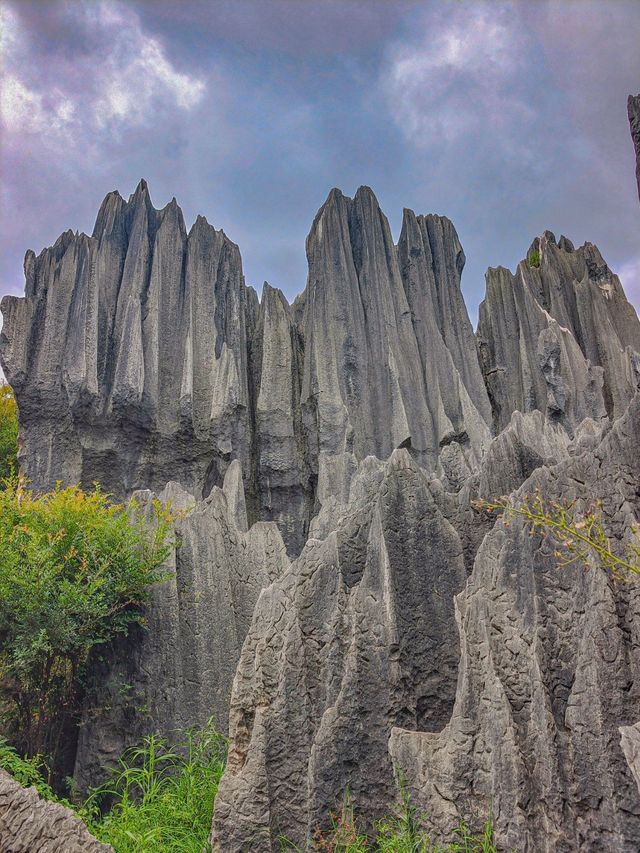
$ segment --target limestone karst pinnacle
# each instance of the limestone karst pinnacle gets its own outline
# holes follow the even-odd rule
[[[630,95],[628,98],[628,116],[630,124],[632,138],[634,145],[636,157],[636,174],[638,189],[638,193],[640,198],[640,94],[634,96]]]
[[[474,510],[474,498],[527,493],[537,484],[549,497],[601,502],[605,526],[614,543],[625,543],[639,516],[640,323],[617,278],[591,243],[578,248],[546,231],[515,270],[489,269],[477,336],[469,321],[459,284],[466,257],[450,220],[405,210],[397,246],[371,188],[361,187],[351,199],[334,188],[320,209],[307,236],[308,282],[293,305],[266,281],[260,297],[244,281],[239,248],[200,216],[188,232],[176,200],[156,211],[143,180],[127,202],[116,191],[104,198],[92,236],[65,232],[52,248],[25,256],[25,298],[5,297],[0,359],[19,401],[22,467],[38,490],[63,482],[100,483],[119,498],[137,493],[143,505],[155,494],[191,511],[176,521],[178,537],[166,563],[172,577],[154,590],[145,629],[114,645],[91,676],[75,759],[75,781],[81,790],[97,782],[122,748],[149,731],[203,724],[212,713],[230,736],[229,762],[217,796],[211,841],[223,853],[276,851],[282,834],[303,850],[349,789],[366,826],[393,808],[395,767],[399,767],[436,841],[464,814],[479,823],[492,813],[499,845],[524,851],[636,850],[640,844],[640,798],[626,755],[640,715],[638,655],[640,604],[634,589],[598,571],[558,571],[544,545],[520,524],[506,525]],[[628,107],[637,141],[637,98]]]

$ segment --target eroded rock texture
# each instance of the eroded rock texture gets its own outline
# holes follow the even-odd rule
[[[91,835],[82,821],[69,809],[57,803],[48,802],[40,798],[35,788],[24,788],[4,770],[0,769],[0,853],[113,853],[111,846],[100,843]]]
[[[261,303],[244,283],[238,247],[200,216],[188,233],[175,200],[158,212],[152,205],[144,181],[126,203],[116,191],[104,200],[92,236],[67,232],[36,258],[32,251],[25,257],[26,297],[3,300],[2,364],[19,402],[22,437],[21,463],[36,489],[47,489],[58,480],[88,485],[97,480],[118,498],[144,487],[159,492],[169,480],[177,481],[199,498],[219,486],[232,459],[242,466],[250,521],[277,521],[291,554],[298,553],[306,540],[310,519],[328,497],[343,498],[354,466],[370,453],[386,459],[396,446],[410,446],[420,462],[436,467],[441,445],[456,441],[469,465],[476,464],[489,440],[490,409],[479,368],[475,343],[458,284],[464,256],[452,223],[439,217],[418,217],[407,211],[400,246],[394,246],[387,221],[370,189],[362,187],[352,200],[334,189],[318,214],[307,241],[310,281],[292,311],[281,292],[265,284]]]
[[[639,197],[640,197],[640,94],[636,96],[629,96],[628,101],[628,116],[630,124],[632,137],[635,149],[636,157],[636,173]]]
[[[637,763],[639,593],[596,570],[558,569],[535,537],[476,512],[472,501],[540,486],[548,496],[603,501],[610,534],[621,541],[638,515],[640,324],[616,277],[591,243],[579,249],[545,231],[513,275],[506,269],[489,270],[477,337],[469,322],[459,284],[465,256],[450,220],[405,211],[398,246],[371,190],[362,186],[352,199],[333,189],[318,213],[307,239],[309,274],[306,290],[290,306],[281,292],[265,283],[261,299],[244,283],[238,247],[200,216],[188,233],[175,200],[158,212],[143,181],[127,203],[115,192],[103,202],[92,237],[68,232],[38,256],[27,252],[25,298],[5,297],[0,357],[19,404],[23,468],[38,490],[62,482],[95,482],[124,499],[138,490],[143,504],[157,494],[183,510],[168,567],[173,576],[155,590],[145,626],[96,660],[77,748],[75,775],[81,789],[95,782],[125,746],[152,730],[167,734],[214,718],[231,736],[228,766],[217,797],[212,841],[221,852],[278,850],[281,833],[305,849],[349,789],[367,825],[391,809],[395,796],[393,763],[400,764],[418,805],[429,813],[434,836],[443,836],[463,813],[478,823],[494,812],[500,844],[528,851],[635,850],[640,842],[640,803],[632,772]],[[637,131],[637,101],[630,100],[630,118]]]
[[[128,746],[154,730],[170,736],[194,726],[203,726],[212,716],[219,731],[227,731],[229,700],[236,666],[260,591],[284,572],[289,563],[281,535],[275,523],[257,523],[248,530],[238,461],[228,468],[223,490],[215,487],[206,500],[199,502],[173,482],[158,497],[182,515],[176,522],[176,543],[165,567],[170,576],[166,582],[154,588],[144,627],[138,628],[96,663],[79,739],[74,777],[77,785],[84,791],[104,778],[104,773]],[[135,495],[142,506],[150,502],[152,495],[148,492]]]
[[[350,499],[335,530],[322,541],[311,538],[289,571],[261,593],[236,674],[230,712],[231,747],[227,770],[217,798],[214,836],[220,850],[277,850],[280,833],[303,847],[317,826],[326,824],[330,811],[339,805],[347,784],[356,801],[365,802],[367,819],[383,816],[394,796],[393,770],[386,746],[393,724],[438,731],[452,712],[458,654],[452,597],[466,578],[460,538],[439,508],[427,476],[405,450],[395,450],[387,463],[366,459],[352,484]]]
[[[515,275],[505,268],[489,269],[486,278],[487,290],[485,299],[480,307],[478,337],[483,372],[493,407],[495,428],[498,433],[507,425],[514,411],[527,412],[538,409],[563,425],[569,432],[586,417],[598,420],[605,414],[618,418],[624,411],[640,382],[640,324],[633,308],[627,301],[617,276],[610,271],[596,247],[588,243],[577,249],[563,236],[558,243],[550,231],[533,242],[526,259],[519,264]]]
[[[440,734],[394,729],[389,752],[404,774],[414,798],[438,834],[466,813],[478,821],[492,810],[499,839],[504,848],[522,851],[636,851],[640,845],[640,803],[637,786],[621,748],[618,726],[634,724],[640,711],[640,590],[636,584],[616,582],[596,564],[588,571],[581,564],[559,569],[551,549],[530,533],[517,517],[506,524],[501,519],[481,544],[470,581],[456,600],[461,649],[457,695],[451,720]],[[601,499],[607,528],[615,547],[621,547],[640,516],[640,396],[636,396],[627,413],[599,440],[584,441],[581,451],[552,467],[540,467],[515,496],[515,500],[537,487],[550,499],[576,499],[576,511]]]

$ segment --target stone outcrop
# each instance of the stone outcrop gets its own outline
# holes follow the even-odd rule
[[[80,819],[69,809],[57,803],[46,801],[40,798],[35,788],[24,788],[11,776],[0,768],[0,853],[66,853],[113,853],[112,847],[101,843],[94,838]]]
[[[494,814],[499,845],[525,853],[639,849],[638,761],[640,593],[595,567],[558,569],[546,546],[516,519],[509,524],[475,510],[474,500],[508,494],[516,501],[538,486],[548,498],[576,499],[576,510],[601,499],[607,532],[620,548],[640,516],[640,322],[596,247],[542,234],[515,271],[489,269],[477,336],[473,335],[459,287],[465,256],[451,221],[406,210],[397,246],[371,189],[361,187],[352,199],[333,189],[315,218],[306,243],[310,277],[293,305],[266,282],[260,298],[244,281],[238,247],[200,216],[188,233],[175,200],[156,211],[143,181],[127,203],[115,192],[106,197],[91,236],[68,232],[37,257],[27,252],[25,298],[5,297],[0,357],[19,404],[22,467],[38,490],[62,482],[93,483],[149,508],[154,494],[180,510],[166,581],[156,588],[143,625],[95,660],[77,747],[75,776],[80,789],[96,782],[125,746],[151,731],[170,732],[214,719],[230,736],[229,762],[217,796],[211,842],[219,851],[276,851],[283,835],[305,850],[349,788],[364,825],[389,812],[396,795],[394,765],[399,767],[434,838],[443,838],[464,814],[477,824]],[[630,121],[637,141],[638,99],[629,99]]]
[[[638,787],[639,794],[640,792],[640,723],[636,723],[631,726],[623,726],[619,729],[621,737],[621,746],[629,767]]]
[[[265,284],[261,302],[244,281],[238,247],[200,216],[188,233],[175,199],[161,211],[153,207],[144,181],[126,203],[116,191],[103,201],[92,236],[67,232],[36,258],[32,251],[25,257],[26,297],[3,299],[2,364],[19,402],[22,440],[21,465],[37,489],[48,489],[57,481],[91,484],[95,480],[120,499],[143,487],[159,492],[170,479],[179,482],[199,499],[221,484],[232,460],[241,462],[249,521],[277,521],[291,554],[298,554],[307,538],[309,521],[328,497],[344,498],[353,467],[370,453],[386,459],[397,446],[410,446],[420,462],[436,468],[441,446],[456,442],[470,467],[476,465],[489,441],[490,406],[481,378],[476,347],[458,283],[465,258],[451,222],[439,217],[417,217],[407,210],[400,246],[394,246],[388,224],[371,190],[362,187],[351,200],[334,189],[319,212],[307,241],[310,281],[293,309],[279,291]]]
[[[494,815],[499,844],[527,852],[589,850],[637,850],[640,843],[640,804],[637,787],[620,745],[618,726],[635,723],[639,712],[640,589],[635,584],[617,582],[595,564],[590,570],[579,564],[559,569],[551,548],[516,518],[498,521],[481,545],[469,583],[455,601],[461,648],[456,704],[450,722],[439,734],[395,728],[390,741],[390,755],[404,774],[416,805],[423,811],[437,836],[466,814],[479,821],[490,812]],[[583,440],[582,451],[552,467],[540,467],[514,496],[515,502],[537,487],[550,499],[576,500],[576,512],[601,500],[607,530],[616,548],[622,548],[640,514],[640,394],[627,411],[601,439]]]
[[[597,420],[605,414],[616,418],[624,412],[640,381],[640,324],[634,309],[627,301],[617,276],[610,271],[596,247],[588,243],[577,249],[563,236],[557,243],[553,234],[546,232],[532,243],[526,259],[520,262],[515,275],[505,268],[489,269],[486,276],[487,292],[479,313],[478,338],[482,367],[493,407],[495,428],[497,433],[507,425],[514,411],[527,412],[539,410],[561,423],[570,433],[586,416]]]
[[[635,96],[630,95],[628,99],[628,114],[631,130],[632,139],[634,144],[636,157],[636,175],[638,187],[638,193],[640,198],[640,94]]]
[[[341,801],[347,784],[356,802],[365,802],[368,820],[383,816],[394,796],[394,777],[386,745],[393,724],[438,731],[451,714],[458,656],[452,596],[466,581],[461,539],[438,506],[429,478],[404,449],[395,450],[386,464],[367,458],[352,485],[350,499],[336,528],[323,540],[310,539],[290,570],[261,593],[236,674],[230,712],[230,750],[227,769],[216,800],[214,840],[220,850],[275,851],[281,834],[303,847]]]
[[[177,484],[171,482],[158,497],[178,515],[175,525],[175,544],[163,568],[170,577],[153,589],[152,600],[145,616],[145,623],[96,662],[79,737],[74,778],[78,787],[84,791],[104,778],[105,768],[111,767],[126,747],[154,730],[169,735],[195,725],[202,726],[212,717],[218,730],[227,731],[230,692],[237,663],[260,590],[280,576],[289,565],[282,538],[275,523],[260,522],[248,529],[238,461],[227,470],[223,491],[216,486],[204,501],[198,502]],[[141,508],[149,507],[153,495],[149,491],[135,496]]]

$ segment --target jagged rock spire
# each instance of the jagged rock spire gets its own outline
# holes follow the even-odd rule
[[[362,186],[352,200],[334,189],[318,213],[307,240],[308,286],[293,310],[281,293],[266,284],[260,304],[254,290],[245,286],[238,246],[199,215],[188,234],[175,198],[159,211],[153,205],[144,179],[127,201],[112,191],[101,205],[92,235],[64,233],[53,247],[25,258],[26,296],[5,298],[2,359],[19,401],[23,438],[22,465],[36,488],[49,489],[56,481],[90,483],[96,480],[119,498],[141,487],[160,490],[168,479],[177,479],[199,496],[221,484],[231,460],[239,460],[247,490],[249,520],[276,520],[293,552],[302,549],[311,518],[324,501],[345,497],[357,461],[371,454],[386,459],[397,446],[409,446],[419,463],[446,471],[454,455],[466,470],[477,465],[489,441],[489,404],[481,380],[476,348],[458,284],[464,256],[452,223],[438,217],[416,217],[408,210],[399,247],[393,245],[388,223],[371,189]]]

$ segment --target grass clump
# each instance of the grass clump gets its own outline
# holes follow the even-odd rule
[[[400,801],[396,810],[390,817],[380,821],[375,826],[375,839],[371,842],[359,827],[352,799],[347,789],[340,813],[331,816],[331,827],[327,830],[317,830],[314,836],[313,850],[319,853],[498,853],[494,838],[493,821],[490,817],[479,832],[473,832],[465,818],[452,830],[450,841],[443,846],[432,843],[428,834],[421,826],[422,822],[417,809],[412,803],[406,786],[400,780]],[[282,853],[302,853],[301,849],[283,837],[280,841]]]
[[[226,741],[210,721],[203,729],[188,731],[181,742],[171,748],[166,740],[155,735],[147,736],[140,746],[130,749],[123,755],[110,779],[101,787],[93,791],[82,805],[73,804],[64,798],[58,797],[44,779],[48,769],[40,757],[23,758],[6,741],[0,740],[0,767],[7,771],[24,787],[34,786],[43,799],[62,804],[74,810],[97,839],[112,846],[117,853],[203,853],[207,848],[212,819],[213,803],[225,765]]]
[[[187,732],[183,743],[170,747],[166,740],[153,735],[145,738],[141,746],[128,750],[122,758],[112,779],[92,794],[82,810],[92,833],[102,842],[111,844],[117,853],[154,853],[159,850],[168,853],[201,853],[207,846],[212,821],[213,803],[225,764],[226,742],[210,722],[203,730]],[[101,815],[103,805],[108,803],[108,811]]]
[[[529,266],[535,268],[539,268],[541,259],[540,252],[539,250],[533,250],[529,253],[528,258]]]

